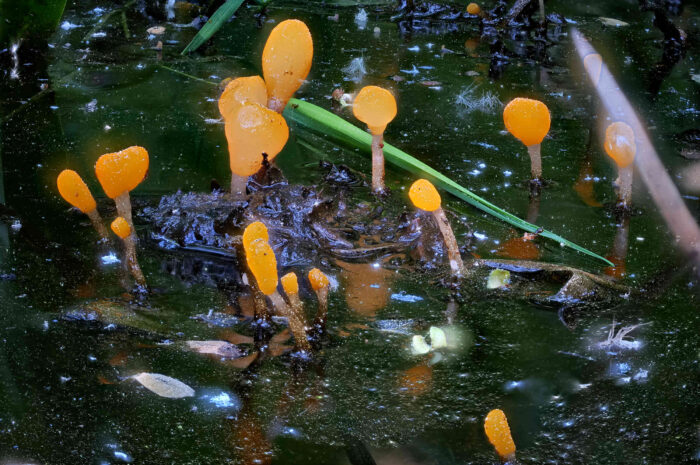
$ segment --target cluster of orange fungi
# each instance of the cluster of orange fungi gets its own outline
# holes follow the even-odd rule
[[[145,279],[136,259],[136,237],[133,225],[129,192],[137,187],[144,180],[149,168],[149,159],[148,152],[143,147],[133,146],[118,152],[105,154],[99,157],[95,166],[95,173],[106,195],[115,201],[118,217],[112,224],[112,230],[124,241],[125,253],[128,266],[139,287],[145,287]],[[108,235],[106,229],[98,212],[96,203],[86,184],[78,174],[74,171],[67,169],[61,172],[56,180],[59,193],[68,203],[77,208],[89,217],[94,227],[103,239],[107,239]]]
[[[247,226],[244,232],[242,241],[247,264],[261,292],[268,297],[279,314],[287,318],[298,350],[305,352],[310,352],[311,348],[308,336],[309,327],[304,312],[303,304],[299,296],[299,288],[298,279],[295,273],[291,272],[282,277],[282,286],[287,297],[287,301],[277,292],[278,282],[277,262],[274,252],[269,244],[269,234],[267,228],[262,222],[257,221]],[[309,272],[308,276],[311,286],[318,295],[319,303],[319,308],[316,318],[315,325],[319,325],[321,329],[325,326],[327,307],[329,281],[326,275],[315,267]]]
[[[409,190],[409,197],[415,207],[425,211],[431,212],[441,232],[447,250],[447,254],[451,270],[453,276],[460,276],[464,267],[455,236],[448,220],[441,206],[441,197],[432,183],[425,179],[419,179],[413,183]]]
[[[281,114],[288,101],[304,82],[310,70],[313,54],[313,44],[310,32],[305,24],[298,20],[286,20],[277,25],[270,34],[264,48],[262,57],[263,79],[258,76],[236,78],[227,85],[218,102],[219,110],[225,122],[225,132],[228,144],[230,167],[232,173],[231,192],[233,198],[239,200],[245,197],[248,177],[259,171],[264,161],[271,162],[285,146],[289,136],[288,126]]]

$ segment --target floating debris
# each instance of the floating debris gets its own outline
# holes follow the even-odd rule
[[[493,269],[489,274],[487,282],[487,289],[496,289],[506,287],[510,284],[510,271],[502,269]]]
[[[165,31],[165,27],[161,26],[155,26],[148,28],[146,32],[149,34],[154,35],[162,35]]]

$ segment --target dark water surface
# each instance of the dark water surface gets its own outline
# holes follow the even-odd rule
[[[195,464],[216,463],[346,464],[366,446],[378,464],[437,464],[498,463],[483,431],[483,417],[494,407],[506,411],[522,464],[692,463],[699,459],[698,286],[641,183],[636,184],[623,282],[639,292],[565,308],[546,299],[557,287],[528,277],[535,292],[485,291],[485,280],[471,281],[455,296],[438,284],[447,267],[422,272],[391,255],[345,264],[322,252],[300,260],[299,276],[313,264],[325,270],[338,285],[330,294],[330,341],[310,367],[294,376],[288,353],[245,371],[181,348],[184,340],[221,338],[233,331],[252,334],[247,322],[226,329],[191,317],[236,310],[235,263],[228,258],[159,249],[141,212],[177,190],[208,192],[213,178],[226,187],[229,177],[225,136],[216,105],[222,78],[260,73],[260,53],[271,28],[285,18],[304,19],[313,34],[315,52],[311,74],[297,96],[330,110],[332,89],[341,86],[351,92],[371,83],[392,89],[400,110],[385,139],[521,218],[527,217],[529,160],[525,148],[503,129],[501,104],[519,95],[542,99],[552,111],[552,130],[542,145],[544,174],[552,183],[543,193],[536,223],[602,255],[610,255],[621,226],[612,212],[614,168],[601,149],[597,102],[576,60],[564,25],[558,35],[552,25],[546,65],[521,56],[512,57],[499,80],[489,79],[489,45],[479,41],[477,22],[424,21],[408,31],[371,7],[364,30],[354,21],[358,8],[333,8],[317,2],[275,2],[260,27],[253,8],[245,8],[202,49],[188,58],[178,54],[195,34],[191,14],[178,9],[176,19],[160,22],[128,9],[124,18],[131,38],[126,39],[120,12],[93,32],[99,18],[117,8],[109,2],[70,1],[60,27],[43,50],[19,67],[20,77],[3,97],[2,158],[5,209],[0,212],[0,463],[78,464],[83,463]],[[561,14],[591,39],[642,116],[669,172],[674,176],[690,162],[680,156],[680,133],[696,127],[700,114],[697,53],[700,10],[689,2],[674,22],[689,33],[689,48],[655,95],[650,90],[664,38],[636,3],[552,1],[546,7]],[[97,198],[103,218],[111,220],[115,213],[92,173],[97,156],[132,145],[146,146],[151,157],[149,177],[134,191],[142,268],[153,291],[143,306],[130,306],[120,281],[120,265],[103,263],[117,245],[99,245],[86,218],[69,209],[56,192],[55,178],[64,167],[80,172]],[[291,183],[322,184],[321,159],[369,174],[369,159],[292,125],[290,141],[276,162]],[[445,194],[442,201],[465,249],[481,257],[496,257],[516,231]],[[165,373],[192,386],[196,396],[177,400],[161,398],[126,378],[141,372]],[[452,326],[463,338],[461,347],[423,356],[410,355],[411,335],[426,335],[431,326]],[[603,273],[600,264],[546,240],[537,240],[539,259]],[[416,177],[387,165],[387,183],[393,191],[384,214],[390,220],[408,210],[405,190]],[[60,317],[86,305],[135,310],[128,319],[88,323]],[[614,322],[619,327],[644,323],[629,334],[626,346],[601,346]],[[366,187],[354,187],[355,201],[375,202]],[[598,17],[612,17],[630,24],[622,27],[604,26]],[[698,197],[685,195],[689,209],[698,217]],[[165,25],[164,35],[148,36],[147,27]],[[44,83],[54,90],[31,100]],[[508,41],[514,51],[533,44]],[[361,59],[367,74],[352,76],[358,67]],[[152,47],[163,41],[162,60]],[[306,288],[307,308],[317,305]],[[356,123],[348,108],[340,115]]]

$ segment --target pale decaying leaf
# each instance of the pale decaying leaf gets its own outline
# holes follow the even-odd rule
[[[622,27],[629,26],[629,23],[619,20],[613,18],[603,17],[599,17],[599,19],[604,25],[614,27]]]
[[[191,340],[185,342],[190,349],[202,354],[210,354],[228,358],[237,358],[242,356],[244,354],[234,345],[227,341],[213,340],[199,341]]]
[[[143,372],[131,377],[152,392],[160,396],[173,399],[194,396],[195,391],[188,385],[174,378],[164,375],[156,373],[151,373]]]
[[[510,282],[510,271],[506,270],[499,269],[495,269],[490,272],[487,283],[487,289],[495,289],[507,286]]]

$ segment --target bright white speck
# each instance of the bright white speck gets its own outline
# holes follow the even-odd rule
[[[409,51],[416,52],[420,51],[420,47],[416,45],[417,46],[409,47],[407,50]]]
[[[407,294],[402,291],[401,293],[395,293],[391,295],[391,299],[394,300],[402,302],[407,302],[411,303],[418,302],[423,300],[423,298],[419,296]]]
[[[637,237],[636,240],[640,242],[642,242],[646,239],[645,238],[640,236],[641,237]]]
[[[486,168],[486,164],[482,162],[477,165],[479,169],[484,169]]]
[[[120,259],[112,252],[108,253],[110,254],[101,257],[101,260],[104,265],[109,265],[117,263],[120,263]]]
[[[512,171],[508,170],[504,170],[506,171],[503,171],[504,176],[506,177],[510,177],[512,175]]]
[[[473,235],[476,238],[481,241],[485,240],[489,237],[487,235],[482,233],[476,232],[474,232]]]
[[[363,9],[360,9],[356,15],[354,19],[355,23],[356,23],[359,30],[364,30],[367,24],[368,16],[367,12]]]
[[[79,28],[83,26],[77,24],[71,23],[69,21],[65,21],[61,24],[60,28],[66,31],[76,28]]]

